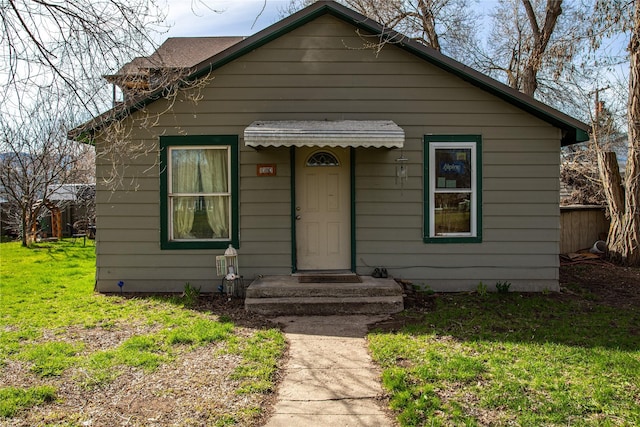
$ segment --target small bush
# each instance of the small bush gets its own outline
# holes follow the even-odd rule
[[[508,293],[511,285],[511,283],[506,281],[502,282],[501,283],[500,281],[496,283],[496,289],[498,293]]]
[[[201,288],[196,288],[192,286],[187,282],[184,289],[183,296],[183,302],[186,307],[194,307],[197,303],[200,296]]]
[[[481,282],[480,281],[476,288],[476,291],[479,296],[484,297],[487,295],[488,289],[487,291],[487,286]]]

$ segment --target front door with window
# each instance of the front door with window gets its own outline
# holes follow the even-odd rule
[[[350,154],[348,148],[334,148],[302,147],[296,149],[296,174],[295,179],[296,202],[295,213],[297,264],[297,270],[351,270],[351,237]]]

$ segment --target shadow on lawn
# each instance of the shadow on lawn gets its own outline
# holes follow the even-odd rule
[[[151,293],[147,294],[141,293],[125,293],[121,294],[116,293],[106,294],[111,298],[136,299],[148,299],[171,304],[183,309],[196,311],[205,314],[217,316],[224,322],[231,322],[238,326],[256,329],[268,329],[277,328],[276,324],[271,322],[265,317],[261,315],[249,312],[244,309],[244,299],[237,297],[229,298],[218,293],[203,293],[193,297],[186,297],[184,293],[173,293],[163,294]]]
[[[55,261],[67,260],[71,259],[80,260],[86,260],[95,258],[95,246],[83,246],[82,244],[78,244],[70,239],[61,239],[63,240],[52,242],[44,242],[34,243],[28,247],[35,252],[45,252]]]
[[[591,348],[598,347],[625,350],[640,350],[640,281],[636,280],[640,269],[621,270],[622,277],[611,270],[611,265],[602,275],[595,270],[602,271],[602,266],[576,267],[582,278],[580,283],[575,281],[576,271],[569,271],[571,281],[564,283],[560,293],[546,294],[514,293],[504,294],[490,293],[483,295],[476,293],[417,295],[406,300],[407,310],[386,321],[373,326],[371,330],[399,331],[413,335],[432,334],[439,336],[448,336],[465,341],[492,341],[538,343],[550,343]]]

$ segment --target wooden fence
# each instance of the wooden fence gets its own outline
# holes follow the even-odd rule
[[[574,205],[572,206],[561,206],[560,229],[560,253],[569,253],[592,247],[597,240],[605,240],[609,229],[609,221],[605,215],[605,208],[598,206],[588,206]]]

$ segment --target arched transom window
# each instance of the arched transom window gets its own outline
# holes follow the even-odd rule
[[[339,166],[339,162],[335,155],[329,152],[322,151],[318,151],[310,156],[307,160],[306,165],[310,167],[331,166]]]

